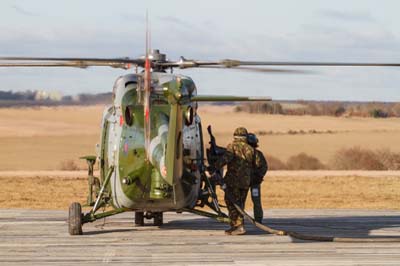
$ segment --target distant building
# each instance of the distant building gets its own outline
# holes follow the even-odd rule
[[[34,100],[37,101],[51,100],[52,101],[61,101],[62,99],[62,95],[60,92],[56,91],[47,92],[42,90],[38,90],[40,91],[36,91],[35,94]]]

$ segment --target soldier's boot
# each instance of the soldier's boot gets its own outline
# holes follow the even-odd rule
[[[239,225],[241,226],[236,227],[235,230],[234,230],[229,234],[232,235],[242,235],[246,234],[246,230],[245,230],[243,225]]]
[[[225,230],[225,234],[227,235],[231,235],[234,230],[235,232],[236,228],[235,226],[231,226],[229,229]]]

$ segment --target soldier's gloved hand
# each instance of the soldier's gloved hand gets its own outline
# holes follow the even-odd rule
[[[224,181],[221,175],[219,174],[221,173],[215,172],[211,175],[211,177],[210,178],[214,184],[222,186],[224,185]]]
[[[227,187],[225,183],[224,182],[221,186],[220,184],[221,189],[225,191],[226,187]]]
[[[211,176],[216,170],[217,169],[213,166],[211,165],[206,167],[206,171],[208,171]]]

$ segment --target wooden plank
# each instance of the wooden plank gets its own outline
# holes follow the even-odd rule
[[[133,213],[126,213],[85,225],[83,236],[68,236],[66,220],[67,212],[61,211],[19,210],[0,210],[0,265],[32,264],[37,265],[93,265],[101,263],[128,265],[136,264],[173,265],[400,265],[400,243],[332,243],[299,241],[286,236],[277,236],[265,234],[251,225],[247,225],[248,234],[243,236],[224,236],[224,230],[228,226],[209,219],[188,214],[165,213],[165,224],[160,228],[147,224],[143,227],[133,227]],[[265,222],[275,227],[297,231],[309,234],[318,234],[342,237],[400,236],[400,211],[335,210],[265,210]]]

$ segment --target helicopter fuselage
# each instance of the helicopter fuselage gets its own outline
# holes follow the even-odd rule
[[[102,121],[102,131],[98,154],[100,165],[100,179],[103,183],[109,173],[111,176],[107,188],[109,202],[116,208],[124,208],[139,211],[148,211],[157,212],[194,207],[200,191],[201,171],[204,167],[203,144],[200,118],[196,113],[197,103],[188,101],[171,104],[166,93],[171,82],[180,79],[182,85],[178,89],[181,98],[190,97],[196,94],[196,86],[190,78],[183,76],[156,72],[151,75],[150,120],[150,145],[146,149],[145,144],[144,122],[145,118],[143,102],[143,74],[130,74],[119,77],[116,81],[113,90],[113,104],[105,108]]]

